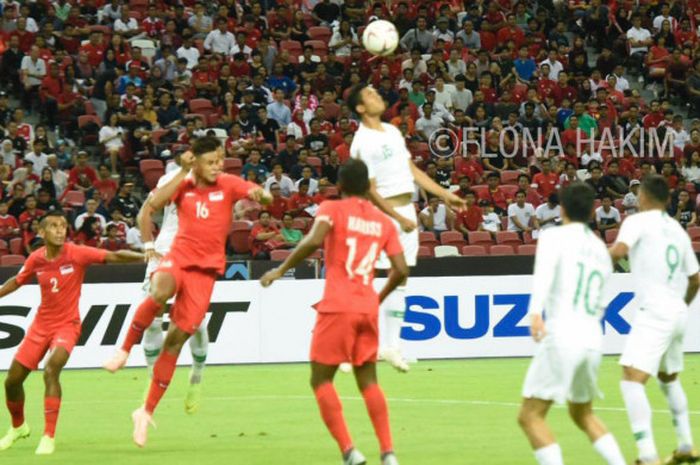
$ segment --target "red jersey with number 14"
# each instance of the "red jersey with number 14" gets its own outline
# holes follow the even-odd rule
[[[374,265],[382,250],[390,257],[403,253],[397,230],[389,218],[367,200],[356,197],[351,197],[340,200],[322,202],[316,216],[316,221],[324,221],[331,225],[331,229],[325,239],[324,249],[325,253],[326,277],[323,299],[315,307],[320,313],[339,313],[339,312],[372,314],[378,312],[379,303],[378,296],[373,286]]]
[[[250,191],[260,187],[253,183],[245,181],[238,176],[222,173],[213,185],[205,187],[196,187],[194,179],[189,177],[183,180],[171,200],[177,205],[178,219],[178,230],[169,255],[182,268],[197,268],[205,270],[214,270],[220,274],[224,272],[226,240],[232,223],[232,212],[234,204],[239,200],[248,196]]]
[[[71,243],[65,243],[62,248],[61,254],[52,260],[46,259],[46,248],[42,247],[33,252],[28,258],[16,278],[17,284],[24,285],[28,283],[32,276],[36,276],[41,292],[41,302],[33,324],[49,331],[67,324],[80,322],[79,301],[86,268],[90,265],[96,263],[104,263],[108,251],[89,247],[76,245]]]

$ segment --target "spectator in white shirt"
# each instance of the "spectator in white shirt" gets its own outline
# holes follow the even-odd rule
[[[462,75],[466,73],[466,63],[461,59],[457,50],[453,48],[450,52],[449,60],[446,63],[448,74],[452,77],[453,81],[458,75]]]
[[[112,170],[112,174],[117,174],[117,162],[118,156],[124,145],[124,135],[128,132],[118,125],[119,118],[118,113],[114,112],[110,116],[108,123],[100,129],[98,136],[99,136],[99,142],[105,146],[105,149],[110,158]]]
[[[629,187],[629,191],[624,197],[622,203],[623,208],[628,216],[629,215],[639,212],[639,204],[638,197],[640,186],[640,181],[635,179],[630,181]]]
[[[425,141],[428,141],[434,132],[443,127],[443,119],[432,113],[432,105],[429,103],[425,103],[422,108],[423,112],[423,116],[418,119],[415,124],[415,129],[418,136]]]
[[[44,168],[48,166],[48,157],[44,152],[43,154],[44,143],[42,140],[38,139],[33,142],[33,151],[26,154],[24,158],[25,162],[30,161],[33,165],[33,173],[40,176]]]
[[[239,52],[239,48],[236,42],[235,36],[227,30],[227,20],[224,18],[219,18],[217,22],[217,29],[212,30],[206,37],[204,44],[205,50],[215,53],[231,56]]]
[[[76,231],[81,228],[86,218],[93,217],[97,218],[100,224],[102,231],[105,231],[107,223],[105,217],[100,214],[96,212],[98,207],[98,202],[93,199],[88,199],[86,203],[86,211],[76,217],[75,222],[75,227]]]
[[[619,228],[621,221],[621,217],[619,211],[613,205],[613,201],[611,196],[605,193],[602,198],[602,205],[595,210],[595,216],[597,229],[601,232],[612,229]]]
[[[668,20],[671,26],[671,32],[676,32],[678,24],[677,19],[670,15],[670,5],[667,3],[663,3],[661,7],[661,11],[659,15],[654,18],[652,25],[656,34],[661,30],[663,21]]]
[[[265,181],[264,189],[269,192],[271,185],[278,184],[281,192],[281,195],[288,198],[297,189],[292,179],[283,173],[283,167],[281,163],[274,163],[271,176]]]
[[[435,92],[435,103],[442,105],[447,109],[451,111],[453,104],[451,97],[452,92],[450,88],[455,88],[451,85],[446,85],[443,76],[436,77],[435,85],[435,89],[431,89]]]
[[[681,150],[683,150],[686,144],[690,141],[690,137],[688,133],[683,126],[683,117],[680,115],[675,115],[673,118],[673,122],[669,130],[670,133],[673,138],[673,145]]]
[[[623,92],[630,89],[630,85],[628,80],[624,76],[624,67],[621,65],[617,65],[614,70],[614,72],[606,76],[606,80],[610,86],[611,81],[609,81],[610,76],[611,77],[615,78],[614,89],[620,92]]]
[[[527,193],[520,189],[516,194],[515,199],[516,201],[508,206],[508,230],[518,232],[518,233],[529,232],[537,228],[537,223],[535,215],[535,210],[532,204],[526,202]]]
[[[564,70],[563,65],[557,58],[558,57],[556,49],[552,49],[549,53],[548,58],[540,63],[540,67],[545,64],[549,65],[549,79],[558,82],[559,73]]]
[[[494,239],[497,232],[501,230],[501,220],[498,214],[494,211],[494,207],[492,203],[485,199],[479,200],[479,205],[483,212],[483,221],[481,225],[482,229],[489,232]]]
[[[183,45],[178,49],[176,53],[179,58],[185,58],[187,61],[187,69],[192,70],[196,66],[197,66],[200,55],[199,50],[195,47],[193,47],[193,40],[191,36],[185,36],[183,39]]]
[[[188,19],[188,26],[193,29],[195,38],[204,38],[212,30],[213,22],[211,18],[205,14],[204,3],[197,3],[195,7],[195,14]]]
[[[557,193],[551,193],[546,202],[538,206],[535,211],[535,215],[537,222],[538,228],[537,232],[557,226],[561,223],[561,209],[560,207]]]
[[[453,105],[453,110],[461,110],[466,113],[467,108],[473,103],[473,95],[471,90],[465,88],[466,80],[465,76],[461,74],[457,76],[456,75],[454,88],[452,91],[451,97]]]
[[[126,37],[130,40],[139,38],[146,35],[142,32],[138,22],[135,18],[129,16],[129,5],[123,5],[121,9],[121,17],[115,21],[113,27],[115,32],[117,32]]]
[[[641,73],[644,60],[649,48],[653,44],[653,40],[650,31],[642,27],[641,17],[637,13],[632,19],[633,26],[627,31],[626,36],[628,40],[630,58],[634,59],[636,68],[640,71],[640,79],[643,83],[643,77]]]
[[[110,0],[110,3],[104,6],[101,11],[102,19],[108,21],[109,23],[113,23],[121,17],[121,6],[119,0]]]
[[[309,182],[309,186],[307,194],[311,196],[315,195],[319,190],[319,182],[312,177],[313,173],[312,168],[308,165],[303,167],[302,172],[302,176],[295,182],[294,191],[299,193],[299,188],[302,181],[305,180]]]
[[[440,200],[437,196],[431,196],[428,201],[428,206],[423,209],[419,214],[419,217],[422,231],[434,232],[437,237],[442,232],[448,231],[451,227],[452,221],[452,217],[450,212]]]
[[[37,95],[42,82],[47,73],[46,63],[43,59],[39,57],[39,48],[34,44],[30,50],[30,54],[23,57],[20,66],[22,82],[24,87],[23,100],[24,109],[30,110],[33,96]]]

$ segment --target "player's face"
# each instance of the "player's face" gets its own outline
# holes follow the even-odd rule
[[[362,90],[362,99],[363,105],[365,109],[365,113],[369,116],[379,116],[386,110],[386,106],[382,98],[374,88],[370,87],[367,87]]]
[[[217,178],[223,169],[223,154],[221,150],[217,150],[215,151],[209,152],[197,157],[194,167],[197,177],[205,181],[206,183],[211,184],[215,183]]]
[[[45,220],[44,227],[40,229],[39,235],[43,238],[47,245],[58,247],[62,246],[65,242],[67,231],[67,222],[65,218],[59,217],[50,217]]]

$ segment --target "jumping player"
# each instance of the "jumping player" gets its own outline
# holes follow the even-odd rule
[[[12,418],[12,425],[8,432],[0,441],[0,450],[7,450],[19,439],[29,437],[30,429],[24,418],[24,406],[25,396],[23,384],[31,371],[37,370],[40,362],[48,351],[49,355],[44,367],[45,395],[44,401],[45,415],[45,430],[35,454],[41,455],[52,454],[55,449],[54,437],[61,401],[60,374],[80,336],[81,328],[79,301],[85,270],[92,263],[119,263],[143,261],[143,254],[127,251],[110,252],[106,250],[65,243],[68,224],[63,212],[53,211],[46,214],[41,220],[39,233],[46,245],[33,251],[17,275],[7,280],[0,289],[0,298],[8,295],[29,282],[33,275],[37,278],[41,293],[41,302],[34,320],[16,354],[7,375],[5,382],[6,404]]]
[[[409,267],[416,266],[419,241],[415,208],[411,200],[415,189],[414,183],[429,193],[443,200],[448,207],[461,208],[466,205],[465,201],[441,187],[414,164],[404,138],[395,126],[381,122],[381,117],[386,109],[386,104],[377,91],[368,85],[360,84],[351,89],[348,99],[348,106],[361,117],[361,123],[354,136],[350,151],[351,157],[363,160],[368,167],[370,181],[369,198],[378,208],[392,218],[399,233],[406,261]],[[385,322],[382,347],[379,356],[400,371],[409,371],[409,366],[401,353],[400,334],[405,313],[405,302],[406,282],[402,282],[400,286],[383,302],[382,306]],[[391,266],[383,254],[377,262],[377,269],[387,269]]]
[[[341,403],[332,382],[339,364],[348,361],[352,363],[358,386],[362,394],[380,444],[382,465],[399,465],[393,450],[386,399],[377,382],[376,365],[378,345],[378,306],[409,273],[396,229],[392,222],[366,199],[369,187],[367,166],[362,161],[351,159],[339,170],[339,186],[344,198],[337,201],[326,201],[320,205],[313,228],[281,266],[266,273],[261,279],[261,284],[267,287],[322,245],[326,253],[325,260],[327,272],[323,299],[315,306],[318,312],[311,345],[311,382],[323,420],[340,447],[344,465],[359,465],[367,463],[364,456],[354,447],[343,416]],[[391,264],[388,280],[378,297],[373,287],[374,264],[380,252],[385,252]]]
[[[151,193],[144,203],[137,217],[148,263],[144,280],[144,298],[148,296],[150,285],[150,277],[157,268],[163,256],[168,255],[178,229],[177,207],[171,201],[163,209],[162,225],[157,239],[153,243],[152,236],[152,216],[158,211],[151,206]],[[190,348],[193,362],[189,380],[189,386],[185,400],[185,411],[190,414],[195,413],[199,408],[201,396],[201,381],[207,355],[209,339],[206,325],[204,321],[189,340]],[[149,372],[152,377],[153,366],[162,349],[164,337],[163,332],[163,318],[164,306],[144,333],[142,343]],[[175,168],[161,177],[157,183],[156,190],[160,188],[177,176],[179,168],[179,155],[177,155]]]
[[[688,400],[678,377],[683,368],[683,340],[687,328],[688,308],[700,288],[700,268],[688,234],[677,221],[665,212],[669,196],[669,186],[661,175],[645,176],[642,182],[639,197],[640,212],[627,218],[623,224],[615,243],[609,250],[614,261],[628,255],[632,276],[635,282],[636,301],[639,306],[620,361],[623,368],[622,393],[638,450],[637,465],[660,464],[652,432],[652,411],[645,390],[645,384],[651,376],[658,377],[659,385],[668,402],[677,436],[678,447],[664,463],[670,465],[684,463],[696,463],[700,458],[694,448],[689,419]]]
[[[131,348],[140,340],[145,329],[149,327],[169,298],[176,296],[175,303],[170,310],[171,325],[163,345],[163,350],[154,365],[151,385],[145,404],[133,412],[134,430],[133,437],[135,444],[142,448],[147,440],[147,428],[152,422],[152,414],[172,379],[178,356],[183,346],[201,325],[209,306],[211,294],[218,274],[223,273],[225,264],[225,243],[231,225],[233,205],[241,198],[247,197],[266,204],[272,199],[260,186],[243,180],[239,177],[223,173],[223,159],[221,143],[216,137],[208,136],[194,140],[191,151],[181,155],[181,168],[173,179],[155,192],[149,200],[152,209],[159,210],[170,201],[177,205],[179,228],[169,254],[164,257],[151,277],[150,295],[139,306],[133,318],[121,349],[103,367],[113,373],[125,365]],[[192,175],[188,176],[191,167]]]
[[[531,319],[531,334],[539,344],[527,374],[523,391],[523,401],[518,420],[534,451],[535,457],[540,465],[563,465],[562,452],[546,422],[546,416],[553,402],[562,403],[568,401],[569,413],[575,424],[586,434],[596,450],[609,465],[625,465],[625,460],[615,439],[593,411],[592,402],[597,395],[597,376],[601,358],[602,332],[600,322],[604,314],[604,289],[612,273],[612,263],[603,242],[587,226],[593,208],[595,193],[584,183],[575,183],[563,189],[560,195],[564,226],[546,230],[541,235],[538,243],[533,281],[534,285],[529,311]],[[545,325],[542,315],[545,308],[548,317]]]

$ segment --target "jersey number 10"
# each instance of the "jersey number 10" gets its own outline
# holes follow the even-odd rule
[[[353,264],[357,251],[357,238],[351,237],[346,239],[346,244],[348,247],[348,255],[346,261],[346,270],[350,279],[353,279],[355,275],[361,276],[363,279],[363,285],[369,285],[369,277],[372,272],[377,254],[378,243],[374,242],[371,245],[366,255],[353,270]]]
[[[580,262],[577,265],[579,270],[576,290],[574,300],[574,308],[576,308],[582,299],[587,314],[596,316],[600,305],[600,301],[603,284],[603,277],[600,271],[596,270],[586,270],[584,264]]]

